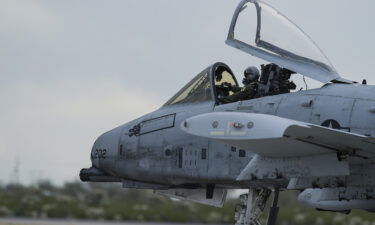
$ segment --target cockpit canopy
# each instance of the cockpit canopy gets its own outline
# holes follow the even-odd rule
[[[238,6],[234,14],[228,35],[226,43],[247,53],[301,74],[325,83],[332,81],[350,83],[350,82],[340,77],[328,59],[310,37],[285,16],[269,5],[259,0],[243,0]]]
[[[235,12],[230,27],[226,43],[231,46],[257,57],[272,63],[263,67],[261,78],[257,85],[256,94],[252,97],[259,97],[289,92],[296,87],[293,82],[289,82],[290,75],[295,72],[325,83],[329,82],[352,83],[352,82],[342,78],[336,71],[328,59],[311,38],[291,21],[278,11],[267,4],[260,0],[242,0]],[[210,101],[219,104],[224,104],[229,102],[223,102],[222,96],[227,97],[236,97],[228,99],[236,99],[237,95],[233,95],[233,90],[238,90],[238,83],[232,72],[228,66],[222,63],[216,63],[199,74],[164,105],[174,105],[192,103],[206,102]],[[276,87],[273,92],[272,87]]]
[[[200,73],[194,78],[170,99],[164,106],[170,105],[174,105],[192,103],[198,103],[211,101],[218,103],[216,88],[211,88],[225,84],[229,84],[238,87],[238,83],[230,68],[223,63],[217,63],[207,68]],[[229,95],[233,95],[233,92],[229,91]]]

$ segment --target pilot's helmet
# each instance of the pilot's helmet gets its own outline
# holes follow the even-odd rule
[[[246,68],[244,72],[245,79],[246,77],[247,79],[248,80],[252,82],[253,81],[257,81],[259,79],[260,73],[258,69],[256,67],[252,66],[247,68]]]

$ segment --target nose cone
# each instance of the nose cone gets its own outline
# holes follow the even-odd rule
[[[114,166],[114,162],[117,156],[119,140],[121,132],[121,128],[116,128],[106,133],[105,133],[98,137],[93,146],[91,153],[91,159],[93,166],[104,171],[108,169],[113,169],[109,167]]]

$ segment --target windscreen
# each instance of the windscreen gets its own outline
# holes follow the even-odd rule
[[[164,105],[174,105],[179,104],[190,103],[203,102],[212,100],[211,91],[211,86],[209,76],[209,71],[207,68],[206,70],[202,72],[198,75],[183,88],[173,97]]]

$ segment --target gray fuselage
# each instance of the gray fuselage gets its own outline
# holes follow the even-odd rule
[[[375,136],[375,86],[347,84],[327,84],[322,88],[260,98],[221,105],[215,105],[214,101],[209,101],[197,104],[181,104],[163,107],[155,111],[107,132],[99,137],[93,147],[91,156],[93,165],[106,173],[123,179],[158,184],[191,186],[209,184],[214,184],[232,188],[248,187],[250,185],[237,182],[236,178],[253,156],[251,153],[217,141],[188,135],[180,129],[180,125],[186,118],[196,115],[216,111],[235,111],[239,112],[271,114],[286,118],[334,128],[369,136]],[[130,136],[129,130],[140,124],[147,128],[145,132]],[[103,149],[107,150],[105,156],[101,157],[99,152]],[[279,181],[282,187],[286,182]]]

